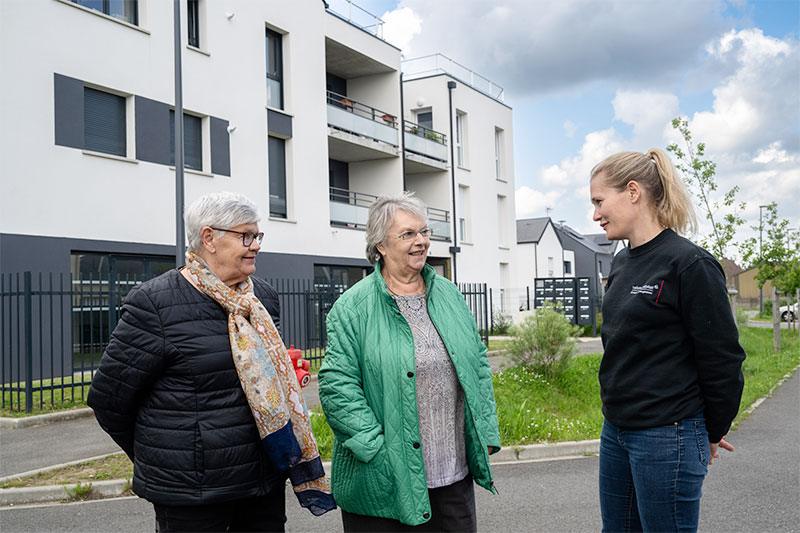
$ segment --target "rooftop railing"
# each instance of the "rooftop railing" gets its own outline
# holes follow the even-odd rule
[[[402,61],[401,66],[404,76],[404,81],[408,81],[437,74],[448,74],[488,96],[501,102],[504,100],[504,89],[490,80],[442,54],[432,54]]]
[[[350,0],[326,0],[327,10],[331,13],[351,24],[356,26],[384,41],[384,34],[383,30],[384,22],[382,19],[358,5]]]

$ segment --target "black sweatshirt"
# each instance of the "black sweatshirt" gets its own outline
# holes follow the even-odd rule
[[[613,260],[602,307],[603,313],[602,337],[604,352],[599,374],[604,415],[609,422],[621,428],[642,429],[670,424],[703,411],[710,441],[716,443],[726,434],[738,411],[744,382],[741,367],[745,354],[738,341],[738,332],[728,300],[723,269],[708,252],[667,228],[649,242],[635,248],[622,250]]]

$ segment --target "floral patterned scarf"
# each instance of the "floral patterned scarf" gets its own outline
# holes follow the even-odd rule
[[[199,289],[222,306],[228,312],[228,327],[231,349],[236,370],[259,432],[263,449],[271,463],[281,472],[288,471],[296,495],[302,507],[308,508],[314,515],[320,515],[336,507],[311,428],[307,409],[289,356],[269,313],[255,295],[252,280],[248,278],[233,289],[221,282],[200,257],[190,251],[186,254],[188,274]]]

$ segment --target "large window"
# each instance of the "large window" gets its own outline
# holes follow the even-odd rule
[[[423,111],[417,112],[416,117],[417,124],[426,129],[431,130],[433,129],[432,110]]]
[[[269,175],[269,191],[270,217],[287,218],[287,197],[286,174],[286,160],[285,141],[279,138],[268,136],[268,143]]]
[[[324,288],[337,289],[341,292],[349,288],[369,274],[372,269],[367,267],[351,266],[321,265],[314,265],[314,283],[317,288]]]
[[[200,0],[187,0],[187,12],[188,34],[188,45],[198,48],[200,47],[200,20],[199,4]]]
[[[272,108],[283,109],[283,64],[282,41],[282,35],[270,29],[266,29],[266,60],[267,94],[267,105]]]
[[[75,3],[84,7],[98,11],[110,16],[124,21],[134,25],[138,25],[138,0],[71,0]]]
[[[467,167],[468,163],[466,140],[467,140],[467,114],[457,110],[456,119],[456,139],[455,141],[457,165],[461,167]]]
[[[504,169],[503,153],[504,151],[504,130],[495,126],[495,163],[496,179],[503,179]]]
[[[126,101],[124,97],[87,87],[84,87],[84,147],[89,150],[122,156],[127,156],[126,143]]]
[[[564,274],[572,274],[572,263],[569,261],[565,261],[563,262]]]
[[[184,113],[183,129],[184,141],[184,168],[195,169],[193,170],[203,171],[202,159],[202,119],[196,116],[190,115]],[[174,120],[175,114],[173,110],[170,111],[170,164],[175,165],[175,143]]]
[[[471,215],[470,186],[460,185],[459,184],[458,193],[459,232],[461,241],[470,242],[471,234],[470,227]]]

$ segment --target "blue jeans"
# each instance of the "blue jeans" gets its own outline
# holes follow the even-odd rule
[[[606,421],[603,426],[600,445],[599,478],[600,505],[604,532],[657,531],[696,531],[698,526],[702,485],[708,469],[710,450],[704,418],[700,414],[667,426],[638,430],[623,430]]]

